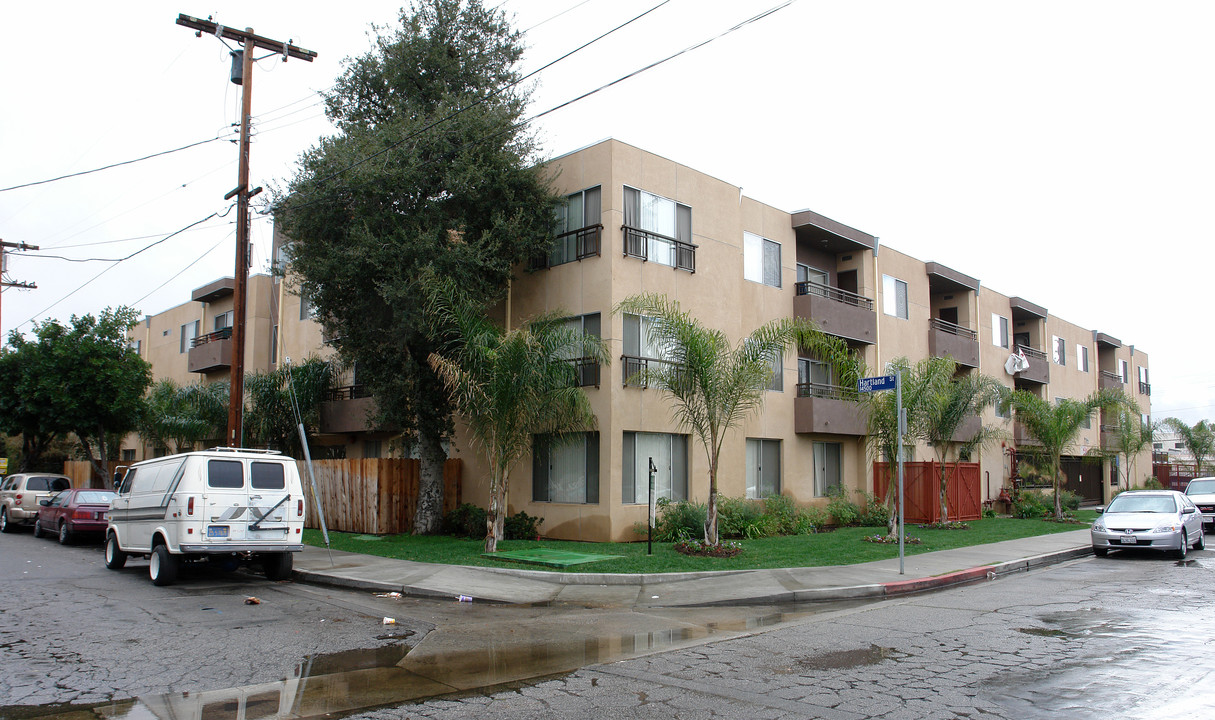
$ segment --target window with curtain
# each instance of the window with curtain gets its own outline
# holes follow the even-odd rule
[[[179,353],[186,353],[192,346],[192,341],[199,335],[200,329],[200,321],[197,320],[192,322],[181,325],[180,344]]]
[[[686,500],[688,496],[688,436],[679,434],[651,433],[626,431],[623,436],[622,455],[622,502],[626,504],[647,504],[649,499],[649,463],[652,458],[656,469],[654,480],[655,499],[666,498],[673,501]]]
[[[833,367],[828,363],[814,358],[798,358],[798,393],[800,397],[827,397],[831,392],[830,387],[834,385]]]
[[[1083,345],[1077,344],[1076,348],[1077,352],[1077,365],[1079,370],[1083,372],[1089,372],[1089,358],[1088,347]]]
[[[744,278],[750,281],[760,283],[774,287],[781,288],[781,248],[780,244],[749,232],[744,232]]]
[[[536,435],[533,440],[533,501],[538,502],[585,504],[599,504],[599,432],[576,433],[560,438],[549,435]]]
[[[585,361],[578,350],[570,347],[567,351],[567,359],[574,363],[578,386],[598,386],[600,382],[600,368],[597,362],[591,363]],[[601,337],[600,322],[600,313],[593,313],[566,319],[563,324],[571,330],[577,333],[597,338]]]
[[[1053,359],[1055,363],[1062,366],[1066,366],[1066,339],[1056,336],[1052,336],[1052,341]]]
[[[624,186],[624,215],[626,254],[643,257],[652,262],[664,265],[693,269],[680,255],[673,240],[692,245],[691,207],[644,191]],[[644,231],[644,234],[629,233],[628,228]]]
[[[751,499],[760,499],[781,493],[781,440],[752,438],[746,438],[746,498]]]
[[[557,208],[554,229],[554,243],[548,258],[548,265],[553,266],[569,263],[587,256],[599,254],[598,233],[593,234],[594,243],[588,240],[589,234],[576,232],[601,223],[601,194],[600,187],[595,187],[566,196]]]
[[[1010,348],[1010,332],[1009,319],[994,313],[992,315],[992,330],[993,344],[999,347]]]
[[[623,314],[624,334],[623,342],[625,355],[645,358],[667,360],[669,354],[665,349],[653,336],[653,328],[657,322],[657,318],[627,314]]]
[[[814,484],[816,497],[823,497],[829,495],[832,491],[841,487],[842,483],[841,443],[815,442],[813,446],[814,464]]]
[[[883,310],[885,314],[905,319],[909,318],[907,283],[891,276],[883,275]]]

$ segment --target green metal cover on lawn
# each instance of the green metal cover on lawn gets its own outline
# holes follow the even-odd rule
[[[574,565],[623,557],[616,555],[605,555],[582,553],[544,548],[526,550],[504,551],[493,553],[483,553],[484,557],[555,567],[566,567]]]

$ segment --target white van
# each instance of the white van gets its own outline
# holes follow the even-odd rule
[[[244,561],[260,562],[269,580],[287,579],[292,574],[292,553],[301,551],[306,502],[295,460],[276,452],[233,448],[214,448],[137,462],[128,469],[111,504],[106,532],[105,563],[113,571],[123,567],[129,555],[150,556],[149,572],[154,585],[166,585],[174,582],[181,561],[210,560],[228,563]]]

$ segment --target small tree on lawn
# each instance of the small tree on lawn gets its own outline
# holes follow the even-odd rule
[[[1054,492],[1055,518],[1061,520],[1063,516],[1060,496],[1061,457],[1073,444],[1085,424],[1098,409],[1108,410],[1127,403],[1129,399],[1119,390],[1100,390],[1082,400],[1060,399],[1057,404],[1052,404],[1027,391],[1019,390],[1012,393],[1007,401],[1014,413],[1016,421],[1022,424],[1029,436],[1038,442],[1040,447],[1028,447],[1028,454],[1035,456],[1041,466],[1051,474]]]
[[[577,373],[571,358],[582,358],[605,365],[608,361],[606,346],[599,338],[568,328],[561,313],[546,314],[506,332],[448,285],[435,289],[428,310],[436,320],[454,331],[455,340],[429,357],[430,364],[442,380],[454,408],[467,424],[470,438],[485,454],[490,468],[490,499],[484,551],[495,552],[504,534],[510,471],[521,458],[531,450],[534,435],[546,434],[558,435],[594,429],[597,422],[586,393],[577,385]]]
[[[704,542],[719,545],[717,507],[719,458],[725,435],[761,406],[772,377],[774,358],[783,358],[785,351],[795,344],[835,366],[841,385],[855,384],[860,368],[842,340],[821,333],[808,320],[788,318],[765,323],[732,347],[723,332],[706,327],[662,294],[645,294],[628,297],[615,308],[615,312],[641,315],[651,319],[645,325],[648,345],[659,348],[665,362],[651,363],[634,375],[637,380],[659,389],[673,401],[673,417],[701,441],[708,461],[709,489]]]
[[[858,393],[857,400],[866,419],[866,447],[872,460],[887,462],[885,502],[888,518],[888,535],[895,535],[897,528],[895,477],[899,453],[898,422],[898,397],[894,391]],[[899,357],[887,365],[886,374],[902,373],[902,403],[908,417],[915,417],[919,412],[919,392],[906,357]],[[903,456],[907,457],[914,448],[914,436],[907,432],[903,438]]]

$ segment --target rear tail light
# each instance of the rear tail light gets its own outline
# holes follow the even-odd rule
[[[72,514],[72,518],[75,520],[92,520],[94,515],[92,510],[75,509]]]
[[[297,502],[297,517],[302,517],[304,512],[304,503],[302,499],[298,499]]]
[[[194,513],[195,498],[193,496],[189,496],[187,504],[187,515],[193,515]]]

